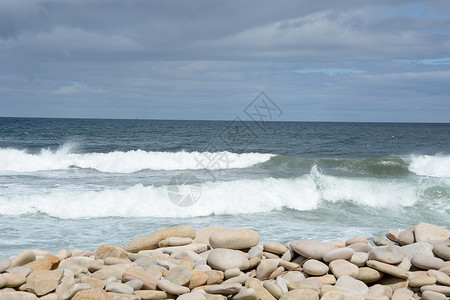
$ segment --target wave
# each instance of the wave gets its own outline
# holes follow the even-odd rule
[[[73,153],[71,145],[66,145],[55,151],[43,149],[37,154],[31,154],[23,150],[4,148],[0,148],[0,171],[25,172],[30,172],[54,170],[62,170],[72,168],[80,168],[93,169],[101,172],[112,173],[132,173],[144,170],[171,170],[204,169],[215,170],[233,168],[247,168],[259,163],[265,162],[275,155],[271,154],[255,153],[246,153],[240,154],[228,152],[187,152],[183,151],[177,152],[149,152],[141,150],[131,150],[126,152],[118,151],[106,153],[87,153],[83,154]]]
[[[450,178],[450,156],[436,155],[432,156],[428,155],[421,155],[419,156],[411,156],[410,159],[409,171],[422,176],[439,177]]]
[[[50,216],[66,219],[81,218],[114,217],[191,217],[228,214],[232,215],[254,213],[261,213],[285,209],[291,209],[301,211],[317,209],[323,203],[338,203],[350,201],[359,206],[376,208],[413,206],[424,199],[428,185],[411,179],[380,179],[365,177],[339,177],[321,174],[317,167],[313,167],[309,174],[295,178],[268,178],[251,180],[247,179],[224,182],[208,182],[190,185],[186,184],[167,186],[145,186],[138,184],[125,189],[107,189],[99,191],[83,191],[61,190],[39,195],[0,196],[0,215],[16,215],[34,213],[44,213]],[[185,207],[174,205],[178,200],[177,195],[184,196],[189,195],[187,200],[193,200],[193,205]],[[438,205],[439,209],[445,208]],[[448,203],[448,199],[442,200]]]

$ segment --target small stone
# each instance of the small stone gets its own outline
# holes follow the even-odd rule
[[[286,280],[290,283],[300,282],[301,281],[305,279],[305,278],[304,274],[298,271],[290,271],[288,272],[281,277]]]
[[[414,227],[413,227],[399,233],[398,238],[398,242],[402,245],[406,245],[413,244],[415,241],[414,231]]]
[[[145,269],[146,269],[150,266],[156,265],[158,261],[158,260],[152,257],[141,257],[137,259],[134,262]]]
[[[102,280],[97,279],[89,277],[90,276],[84,276],[80,278],[80,283],[88,283],[91,287],[93,289],[104,289],[105,285],[106,285],[104,281]]]
[[[209,278],[209,276],[204,272],[200,270],[194,270],[192,273],[192,277],[189,283],[189,289],[193,289],[196,287],[201,286],[206,284]]]
[[[322,285],[322,281],[319,280],[312,277],[309,277],[299,282],[298,284],[300,288],[310,288],[318,290],[321,289]]]
[[[368,253],[362,252],[355,252],[350,259],[350,262],[354,264],[359,267],[365,266],[366,263],[368,259]]]
[[[132,279],[134,280],[127,281],[125,284],[133,288],[134,291],[139,290],[143,287],[143,282],[141,280],[137,279]]]
[[[224,272],[224,275],[226,279],[229,279],[230,278],[239,276],[241,273],[240,269],[238,268],[232,268],[234,269],[229,269]]]
[[[450,230],[447,229],[442,227],[431,224],[425,223],[420,223],[414,227],[415,237],[417,242],[423,241],[444,240],[449,238],[450,236]]]
[[[264,244],[263,249],[265,251],[277,254],[282,255],[287,251],[288,251],[287,247],[279,243],[271,242],[267,242],[269,243]]]
[[[329,266],[330,270],[337,279],[338,279],[343,276],[348,276],[355,277],[357,276],[359,271],[357,266],[345,260],[339,259],[340,260],[335,260],[331,262],[330,262]]]
[[[31,293],[20,291],[12,291],[10,292],[3,292],[0,294],[2,300],[31,300],[38,299],[37,296]]]
[[[170,294],[179,295],[183,294],[188,293],[190,292],[189,288],[173,283],[165,279],[160,279],[158,282],[157,286],[162,290]]]
[[[47,255],[43,258],[36,260],[25,265],[27,267],[34,271],[35,270],[54,270],[58,267],[60,263],[60,259],[57,257],[53,255],[49,254],[50,255]]]
[[[148,290],[137,290],[139,291],[135,291],[134,294],[139,297],[143,300],[157,300],[168,299],[168,295],[164,291]]]
[[[212,233],[209,238],[209,243],[212,248],[222,248],[238,250],[243,249],[249,249],[258,244],[259,242],[259,235],[253,230],[246,228],[241,228],[239,229],[225,229]]]
[[[364,300],[364,297],[360,295],[355,295],[357,294],[341,291],[327,291],[321,298],[321,300]]]
[[[406,271],[409,271],[412,265],[410,260],[409,259],[405,257],[406,258],[403,258],[402,262],[396,266]]]
[[[446,296],[450,296],[450,286],[432,285],[426,285],[428,286],[423,286],[419,289],[422,293],[426,291],[432,291],[443,294]]]
[[[370,252],[373,248],[370,244],[366,243],[356,243],[354,244],[348,246],[348,247],[353,249],[356,252],[364,252],[366,253]]]
[[[314,259],[310,259],[304,263],[303,268],[304,272],[310,275],[315,275],[319,276],[328,273],[329,269],[329,267],[325,264],[319,261]],[[338,250],[340,249],[335,249]]]
[[[78,283],[76,284],[75,284],[68,289],[59,296],[59,299],[63,300],[70,299],[77,293],[80,291],[84,290],[88,290],[92,288],[91,287],[89,284],[85,283]]]
[[[206,298],[204,294],[200,291],[196,291],[181,295],[176,299],[179,300],[206,300]]]
[[[3,273],[2,276],[4,279],[6,283],[5,283],[4,287],[15,288],[20,286],[26,282],[26,278],[25,276],[8,273]]]
[[[124,284],[116,282],[108,282],[106,285],[105,290],[109,292],[111,292],[123,294],[127,294],[131,295],[134,293],[134,289],[131,286]]]
[[[267,258],[268,259],[279,259],[280,257],[276,254],[274,254],[270,252],[263,251],[263,257]]]
[[[442,272],[435,270],[428,270],[427,274],[436,278],[436,280],[437,284],[450,286],[450,276]]]
[[[223,271],[237,267],[241,270],[246,270],[249,266],[249,262],[245,254],[239,251],[228,249],[212,249],[208,256],[207,262],[209,266],[215,269]]]
[[[109,266],[95,272],[91,275],[92,278],[101,279],[99,280],[104,280],[111,277],[115,277],[117,280],[121,280],[124,272],[125,272],[125,269],[115,266]],[[76,273],[78,272],[74,272],[74,274]]]
[[[421,287],[427,285],[431,285],[436,283],[436,277],[428,275],[426,271],[417,271],[411,273],[409,285],[411,287]]]
[[[326,275],[318,276],[312,276],[307,278],[310,279],[316,279],[321,281],[322,283],[322,285],[334,285],[336,281],[336,277],[334,275],[330,274],[324,274]]]
[[[25,250],[21,252],[12,260],[10,267],[10,268],[18,266],[22,266],[26,264],[36,260],[36,256],[34,252],[30,250]]]
[[[55,290],[59,284],[63,276],[64,270],[36,270],[27,278],[26,283],[25,290],[33,293],[37,295],[37,296],[41,296],[49,293]]]
[[[439,258],[423,255],[416,255],[412,258],[411,263],[416,267],[422,269],[427,269],[425,270],[433,269],[437,270],[446,266],[443,260]]]
[[[384,238],[375,237],[373,240],[374,244],[377,246],[383,246],[394,245],[394,243],[392,241],[383,239]]]
[[[386,297],[391,298],[393,293],[392,289],[389,287],[378,284],[375,284],[369,288],[369,290],[368,294],[373,295],[385,296]]]
[[[158,282],[159,278],[157,275],[148,273],[141,270],[135,269],[128,269],[123,273],[122,278],[122,282],[126,282],[131,280],[138,279],[142,281],[143,283],[143,287],[141,288],[148,290],[155,290]]]
[[[448,298],[445,295],[437,292],[431,291],[424,291],[422,294],[422,299],[425,300],[445,300]]]
[[[27,267],[23,266],[18,266],[20,267],[14,267],[7,270],[7,273],[9,273],[22,276],[27,277],[30,275],[31,271],[31,269]]]
[[[107,292],[104,290],[100,288],[90,288],[92,289],[84,290],[77,292],[71,300],[109,300],[110,298]]]
[[[360,294],[367,294],[369,290],[369,289],[365,283],[359,280],[358,280],[346,275],[344,275],[339,278],[338,277],[336,284],[334,286],[347,288]]]
[[[262,250],[259,246],[261,245],[258,245],[253,247],[248,251],[249,259],[251,259],[255,257],[262,258],[263,256],[263,248]]]
[[[211,270],[213,271],[208,271],[204,272],[208,275],[207,285],[219,284],[219,283],[223,282],[224,277],[224,273],[221,271]]]
[[[2,273],[11,266],[12,262],[11,259],[7,258],[0,258],[0,273]]]
[[[401,262],[403,258],[402,253],[399,246],[394,245],[390,245],[390,246],[379,247],[372,250],[368,253],[369,255],[369,259],[371,260],[375,260],[383,262],[389,264],[397,264]]]
[[[6,284],[6,280],[0,273],[0,289],[4,287]]]
[[[255,290],[251,288],[242,288],[240,292],[233,296],[232,300],[259,300],[260,298],[257,294]]]
[[[165,277],[165,279],[170,281],[173,283],[180,285],[185,285],[191,280],[192,276],[192,272],[189,270],[185,268],[181,267],[175,267],[170,269],[168,273]]]
[[[269,277],[271,273],[276,270],[279,264],[279,259],[266,259],[261,261],[256,270],[256,276],[258,279],[265,278]]]
[[[391,265],[381,262],[373,260],[370,260],[366,262],[367,266],[375,269],[381,272],[392,275],[393,276],[405,279],[408,279],[409,277],[405,270],[402,269],[395,266]]]
[[[334,260],[341,259],[347,260],[351,258],[355,252],[352,248],[344,247],[345,248],[341,248],[333,249],[324,254],[323,259],[326,262],[330,262]]]
[[[385,276],[385,277],[377,282],[379,284],[390,287],[393,291],[394,291],[401,288],[407,288],[409,283],[409,280],[395,277],[387,276]]]
[[[306,258],[310,258],[318,260],[322,260],[324,255],[329,251],[336,248],[332,244],[311,240],[298,240],[290,243],[291,248],[297,253]]]
[[[349,239],[345,242],[345,246],[347,246],[358,243],[364,243],[368,244],[369,243],[367,239],[363,237],[354,237]]]
[[[238,283],[224,283],[217,285],[213,285],[207,288],[206,291],[207,293],[229,295],[238,293],[242,287],[242,285]]]
[[[403,256],[409,259],[410,260],[416,255],[421,255],[434,256],[432,251],[433,247],[433,246],[426,242],[418,242],[416,243],[404,246],[401,247],[400,250]]]
[[[293,290],[288,292],[284,294],[278,299],[283,300],[295,300],[299,299],[306,300],[319,300],[319,296],[318,292],[312,289],[296,289],[298,290]]]
[[[367,267],[360,267],[357,275],[355,278],[367,284],[375,282],[379,280],[383,277],[383,273],[382,273],[375,269]]]
[[[264,281],[263,283],[263,287],[271,293],[274,297],[278,299],[282,296],[283,292],[281,289],[275,282],[271,281]]]
[[[254,278],[248,278],[247,282],[246,283],[246,287],[253,289],[254,289],[258,297],[258,299],[267,300],[276,300],[276,298],[268,291],[264,288],[259,280]]]
[[[399,231],[393,230],[391,230],[386,233],[386,237],[390,240],[396,243],[399,243],[398,237],[399,235]]]
[[[190,244],[194,241],[193,240],[192,238],[172,237],[170,237],[168,238],[163,240],[158,243],[158,247],[163,248],[163,247],[167,247],[182,246]]]
[[[163,229],[143,236],[137,238],[129,242],[125,245],[123,249],[128,252],[136,253],[142,250],[148,250],[157,249],[160,241],[170,237],[186,237],[194,239],[196,234],[193,228],[189,226],[184,225],[180,225]]]
[[[450,247],[447,245],[443,243],[435,243],[433,247],[433,252],[439,257],[444,260],[449,261],[450,261]]]

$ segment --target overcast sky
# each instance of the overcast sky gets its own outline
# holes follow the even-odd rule
[[[0,116],[117,118],[174,119],[232,119],[243,114],[243,110],[261,91],[265,91],[284,112],[279,120],[316,121],[365,121],[450,122],[450,1],[357,0],[323,1],[245,1],[198,1],[26,0],[0,0]]]

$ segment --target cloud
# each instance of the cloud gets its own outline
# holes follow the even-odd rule
[[[51,94],[60,95],[68,95],[81,93],[88,94],[98,94],[105,93],[106,91],[102,89],[89,88],[89,87],[78,84],[74,84],[67,86],[63,86],[61,87],[56,90],[50,92]]]

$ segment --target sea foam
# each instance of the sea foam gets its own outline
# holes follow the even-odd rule
[[[436,155],[432,156],[428,155],[421,155],[419,156],[411,156],[410,159],[409,171],[422,176],[439,177],[450,178],[450,156]]]

